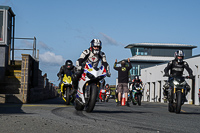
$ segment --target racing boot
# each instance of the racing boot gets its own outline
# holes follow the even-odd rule
[[[121,104],[119,100],[117,103],[117,106],[121,106]]]
[[[188,102],[187,98],[186,97],[188,93],[189,91],[190,93],[190,87],[187,83],[186,87],[185,96],[184,95],[185,99],[184,97],[184,102]]]
[[[75,94],[77,90],[77,86],[75,84],[73,88],[72,86],[72,89],[69,94],[71,95]]]
[[[125,104],[125,105],[129,107],[131,106],[129,104],[127,100]]]
[[[188,101],[186,97],[186,95],[184,101],[184,102],[188,102]]]
[[[167,99],[168,99],[168,91],[167,90],[168,88],[163,87],[163,90],[164,100]]]
[[[75,94],[76,90],[77,89],[72,88],[72,89],[69,94],[70,95],[71,95]]]

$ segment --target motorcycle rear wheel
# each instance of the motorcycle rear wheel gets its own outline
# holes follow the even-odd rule
[[[98,89],[96,85],[92,84],[90,90],[90,98],[88,103],[85,108],[86,110],[86,112],[92,112],[96,103],[96,101],[98,90],[97,92]]]

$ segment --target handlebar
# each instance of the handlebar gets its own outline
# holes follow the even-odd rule
[[[189,77],[191,76],[180,76],[168,75],[163,75],[163,77],[168,77],[172,78],[181,77],[188,79],[193,79],[194,77],[195,76]]]

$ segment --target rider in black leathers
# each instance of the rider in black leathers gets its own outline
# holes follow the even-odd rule
[[[75,72],[75,68],[72,61],[71,60],[67,60],[65,63],[65,65],[61,66],[60,70],[57,74],[57,76],[58,76],[60,81],[59,85],[59,89],[62,82],[62,78],[64,77],[64,74],[72,74],[72,76]],[[72,80],[73,82],[73,77]]]
[[[133,88],[135,84],[141,84],[143,87],[143,83],[141,79],[140,80],[138,75],[136,75],[132,81],[132,86]]]
[[[143,89],[143,83],[141,79],[140,79],[138,75],[136,75],[132,81],[132,83],[131,81],[132,86],[131,90],[135,90],[134,86],[137,84],[139,84]],[[132,93],[130,93],[130,97],[132,98]],[[143,90],[142,89],[142,91],[143,91]]]
[[[185,68],[189,74],[189,78],[193,78],[193,73],[192,69],[191,69],[186,61],[183,61],[184,57],[185,56],[183,51],[181,50],[177,50],[179,51],[176,51],[174,55],[175,59],[169,62],[167,66],[164,70],[164,74],[165,72],[164,76],[168,76],[170,75],[180,77],[182,77],[184,69]],[[167,90],[169,87],[169,81],[170,83],[169,79],[164,86],[164,96],[167,97]],[[187,94],[190,90],[190,87],[187,83],[186,88],[186,96]],[[170,74],[168,73],[169,71],[170,69]],[[187,101],[186,97],[185,100]]]

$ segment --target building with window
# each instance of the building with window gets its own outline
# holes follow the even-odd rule
[[[0,74],[1,72],[0,78],[0,82],[4,80],[6,69],[7,67],[10,63],[10,52],[12,49],[11,45],[15,44],[13,43],[14,33],[14,25],[15,15],[11,9],[10,7],[6,6],[0,6]]]
[[[135,44],[130,44],[125,47],[130,49],[132,54],[132,57],[130,57],[130,60],[133,67],[132,68],[130,71],[131,78],[132,80],[135,75],[141,75],[141,69],[157,65],[161,63],[164,63],[169,62],[169,61],[174,59],[174,55],[175,51],[179,50],[183,50],[185,54],[185,58],[193,57],[192,56],[192,49],[197,47],[198,46],[183,44],[179,44],[161,43],[133,43]],[[126,58],[125,60],[127,60]]]

